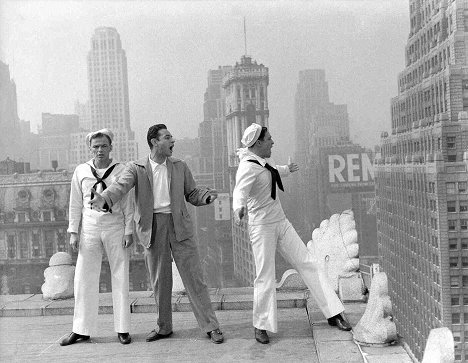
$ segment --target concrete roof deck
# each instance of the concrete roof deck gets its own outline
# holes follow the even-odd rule
[[[254,338],[252,323],[252,288],[232,288],[227,289],[210,289],[211,299],[225,336],[225,343],[217,345],[211,343],[204,332],[200,331],[190,308],[187,296],[179,294],[173,296],[174,335],[169,339],[149,343],[145,341],[146,334],[156,327],[155,304],[150,291],[131,292],[132,344],[123,346],[119,342],[113,329],[112,304],[111,292],[100,294],[99,332],[88,341],[63,348],[57,343],[72,330],[73,299],[50,301],[43,300],[41,295],[0,295],[0,362],[16,361],[49,362],[77,361],[124,362],[136,361],[143,362],[237,362],[326,362],[413,363],[400,341],[389,347],[362,347],[353,341],[351,332],[344,332],[330,326],[319,310],[309,298],[309,291],[277,291],[279,333],[270,333],[270,344],[264,345],[257,343]],[[346,315],[352,326],[356,325],[364,312],[366,303],[346,303]]]

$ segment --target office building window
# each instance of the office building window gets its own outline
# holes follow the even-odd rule
[[[458,185],[458,192],[461,193],[466,193],[467,189],[467,182],[459,182]]]
[[[46,258],[50,258],[53,255],[54,251],[54,244],[55,240],[54,235],[54,231],[52,230],[45,230],[44,233],[44,240],[45,252],[45,256]]]
[[[26,221],[26,213],[24,212],[18,212],[17,215],[17,219],[18,223],[25,223]]]
[[[460,229],[463,230],[467,230],[468,228],[468,220],[466,219],[460,219]]]
[[[460,313],[452,313],[452,324],[460,324]]]
[[[455,194],[455,183],[453,182],[448,182],[447,184],[446,182],[446,186],[447,194]]]
[[[22,231],[18,232],[18,240],[20,248],[20,258],[28,258],[29,256],[28,242],[27,233],[26,231]]]
[[[455,149],[456,145],[455,143],[456,137],[452,136],[448,137],[447,138],[447,148],[450,149]]]
[[[458,248],[458,240],[455,238],[449,238],[449,249],[452,250],[457,250]]]
[[[13,235],[8,235],[7,239],[8,249],[8,258],[13,259],[16,257],[16,249],[15,236]]]
[[[454,306],[459,305],[459,295],[455,295],[451,297],[451,305]]]
[[[456,212],[456,201],[447,201],[447,212]]]
[[[461,238],[461,249],[468,249],[468,238]]]
[[[49,211],[43,211],[42,213],[43,221],[46,222],[50,222],[51,220],[51,212]]]
[[[455,231],[456,229],[457,221],[455,220],[448,220],[448,230],[451,231]]]
[[[32,232],[32,257],[38,257],[41,255],[40,246],[40,238],[39,233]]]
[[[450,267],[458,267],[459,262],[459,258],[457,257],[450,257],[449,259],[449,263]]]
[[[464,212],[468,211],[468,201],[460,201],[459,204],[459,210],[460,212]]]

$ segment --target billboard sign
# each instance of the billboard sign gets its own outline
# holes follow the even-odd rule
[[[361,192],[374,190],[374,168],[368,153],[332,153],[325,155],[328,167],[328,181],[330,192],[346,192],[350,191],[355,192]]]
[[[215,211],[215,220],[217,221],[226,220],[230,220],[231,216],[231,212],[230,203],[229,193],[219,193],[217,198],[213,203]]]

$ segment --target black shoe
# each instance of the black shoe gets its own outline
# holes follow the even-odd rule
[[[328,319],[328,324],[332,326],[336,326],[339,329],[345,331],[350,331],[352,328],[350,324],[345,320],[341,314],[338,314]]]
[[[131,342],[131,337],[129,333],[117,333],[118,337],[119,340],[121,344],[130,344]]]
[[[159,334],[156,330],[152,330],[146,337],[146,341],[149,342],[151,342],[157,340],[164,339],[169,337],[173,334],[172,330],[170,333],[166,334]]]
[[[213,343],[218,344],[223,343],[224,339],[223,334],[220,330],[221,329],[216,329],[209,332],[207,332],[207,334],[210,338]]]
[[[73,344],[80,340],[84,341],[89,339],[91,337],[83,335],[82,335],[72,332],[69,336],[63,339],[60,343],[61,346],[65,346]]]
[[[255,328],[255,339],[259,342],[263,344],[268,344],[269,342],[269,338],[267,334],[266,330],[262,330]]]

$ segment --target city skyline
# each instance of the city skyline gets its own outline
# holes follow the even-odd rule
[[[208,70],[227,65],[234,65],[244,53],[243,17],[247,24],[247,53],[271,70],[270,99],[271,105],[270,127],[276,143],[278,160],[292,154],[294,114],[294,96],[299,70],[325,68],[332,91],[329,101],[339,104],[348,104],[352,140],[369,147],[378,143],[381,131],[388,129],[390,117],[390,100],[397,91],[395,76],[403,67],[404,46],[409,30],[407,0],[370,2],[365,0],[297,2],[216,2],[103,2],[18,2],[6,0],[0,6],[0,58],[9,65],[18,90],[18,112],[20,119],[31,121],[33,131],[37,128],[42,112],[73,114],[75,101],[88,102],[86,75],[86,57],[92,32],[99,26],[113,26],[119,33],[128,56],[130,107],[130,120],[143,154],[146,150],[144,135],[149,125],[164,121],[178,139],[195,135],[198,125],[203,119],[203,96]]]

